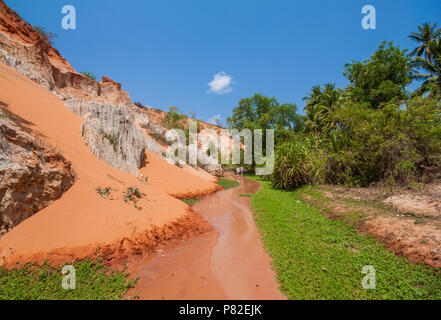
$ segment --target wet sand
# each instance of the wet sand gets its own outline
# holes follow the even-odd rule
[[[196,203],[192,208],[197,213],[205,219],[214,227],[215,231],[182,242],[182,244],[172,249],[158,249],[156,254],[128,264],[129,272],[139,277],[138,286],[128,292],[127,297],[133,296],[136,292],[141,299],[286,299],[279,290],[271,264],[271,259],[264,249],[258,229],[255,225],[249,197],[239,197],[245,193],[255,193],[259,188],[259,184],[252,180],[241,177],[233,177],[240,182],[240,186],[211,195]]]

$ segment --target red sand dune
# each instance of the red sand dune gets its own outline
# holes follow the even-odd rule
[[[91,255],[98,247],[110,257],[118,257],[144,250],[153,250],[158,241],[170,241],[176,238],[184,238],[193,233],[200,233],[210,229],[207,223],[191,212],[186,204],[170,196],[169,194],[184,196],[214,192],[218,188],[215,184],[167,163],[158,157],[148,153],[148,165],[140,171],[149,178],[148,185],[144,184],[131,175],[117,170],[93,156],[79,134],[80,125],[84,121],[67,109],[59,98],[6,65],[0,63],[0,94],[2,101],[8,105],[8,110],[33,124],[28,126],[72,162],[72,167],[78,175],[76,182],[60,199],[20,224],[0,239],[0,264],[9,266],[15,263],[47,259],[62,262]],[[143,210],[138,210],[134,205],[125,203],[122,199],[122,193],[126,187],[137,186],[146,195],[137,204]],[[116,188],[115,200],[104,199],[94,190],[99,186]]]

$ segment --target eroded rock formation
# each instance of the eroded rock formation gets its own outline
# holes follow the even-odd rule
[[[70,162],[39,139],[27,132],[12,119],[12,115],[5,114],[0,108],[0,236],[8,231],[19,223],[50,204],[61,196],[74,182],[74,173],[70,166]]]

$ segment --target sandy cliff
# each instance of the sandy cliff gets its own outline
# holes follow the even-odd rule
[[[1,120],[14,129],[12,135],[5,135],[6,130],[0,131],[2,148],[20,153],[18,141],[11,141],[10,137],[25,137],[28,156],[0,159],[0,164],[6,168],[0,173],[3,184],[0,188],[0,205],[7,199],[8,206],[15,206],[15,213],[8,216],[13,223],[7,227],[16,226],[0,238],[0,265],[11,266],[18,262],[50,260],[58,263],[94,255],[98,250],[109,258],[123,258],[130,254],[152,251],[158,243],[175,241],[211,229],[207,223],[192,212],[186,204],[174,197],[198,196],[219,190],[214,177],[195,168],[170,165],[160,156],[161,150],[152,138],[141,129],[151,123],[149,117],[135,106],[120,84],[106,77],[97,82],[76,72],[66,60],[38,33],[0,0],[0,97],[3,111],[10,116]],[[6,174],[13,168],[20,166],[28,168],[33,165],[37,170],[28,170],[29,180],[14,181]],[[32,186],[28,181],[40,181],[41,192],[31,192],[32,196],[27,196]],[[37,155],[45,155],[50,161],[35,160]],[[26,207],[17,206],[24,196],[27,200]]]

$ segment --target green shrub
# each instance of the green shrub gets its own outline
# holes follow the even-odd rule
[[[47,31],[42,27],[38,26],[33,26],[32,28],[39,34],[48,42],[51,44],[53,44],[53,39],[58,37],[57,35],[51,32]]]
[[[95,189],[98,194],[105,199],[109,198],[109,197],[111,194],[112,189],[109,187],[102,188],[99,186]]]
[[[314,139],[305,139],[298,135],[297,137],[276,147],[275,154],[275,160],[274,171],[270,178],[273,186],[278,189],[282,189],[293,190],[303,185],[317,183],[321,181],[321,177],[323,158],[319,149]]]
[[[127,188],[123,196],[124,201],[128,203],[128,202],[132,201],[136,203],[137,199],[140,199],[142,196],[142,194],[138,187],[130,187],[128,188]]]
[[[84,72],[80,72],[80,73],[89,78],[96,81],[96,76],[91,73],[92,72],[82,71]]]
[[[354,104],[348,104],[343,106],[337,111],[336,116],[339,120],[339,129],[335,131],[323,141],[323,145],[327,152],[327,161],[325,167],[325,180],[330,183],[334,183],[364,186],[384,180],[394,183],[406,184],[424,174],[424,167],[440,167],[441,141],[441,126],[439,125],[441,108],[436,101],[425,99],[412,99],[405,107],[390,103],[378,110]]]

